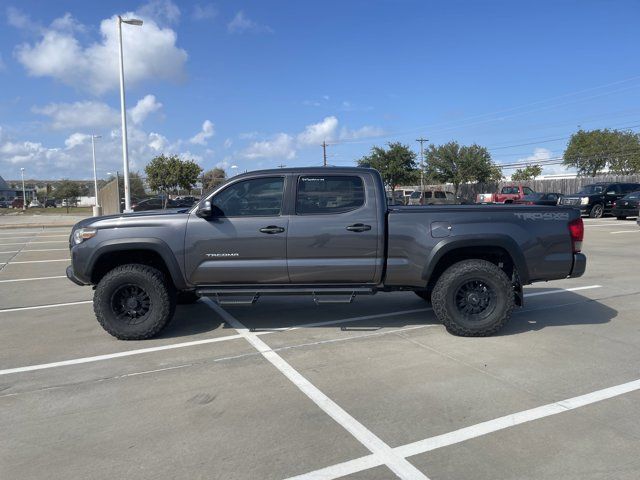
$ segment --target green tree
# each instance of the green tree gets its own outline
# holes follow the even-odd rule
[[[225,170],[221,168],[214,168],[203,173],[203,188],[205,192],[214,189],[225,181],[227,176]]]
[[[141,176],[138,172],[129,172],[130,193],[131,197],[138,198],[144,198],[146,195],[146,193],[143,180]],[[118,176],[118,185],[121,197],[125,196],[124,195],[124,177],[121,173]],[[116,177],[112,175],[107,179],[107,183],[113,181]],[[98,188],[100,189],[104,186],[99,179],[99,184]]]
[[[425,154],[427,162],[427,176],[437,181],[445,183],[453,183],[456,196],[461,183],[499,181],[502,177],[502,172],[499,166],[492,163],[490,154],[486,148],[475,144],[468,146],[461,146],[455,141],[440,146],[430,145]]]
[[[518,169],[512,174],[511,179],[514,181],[523,181],[532,180],[541,175],[542,171],[542,167],[539,165],[529,165],[525,167]]]
[[[59,182],[55,189],[55,194],[56,198],[66,200],[66,205],[67,213],[69,213],[69,208],[71,204],[77,205],[77,197],[81,196],[81,189],[78,183],[66,179]]]
[[[369,155],[361,158],[358,162],[359,167],[368,167],[373,168],[379,171],[386,186],[393,192],[396,186],[411,183],[416,181],[416,154],[409,147],[398,142],[388,143],[388,148],[374,146]]]
[[[564,165],[576,168],[579,175],[593,176],[608,167],[612,173],[621,174],[632,174],[640,171],[640,135],[630,131],[624,131],[605,129],[586,131],[582,129],[572,135],[563,156]]]
[[[145,172],[147,176],[147,183],[152,190],[168,194],[180,188],[187,190],[191,190],[195,185],[202,170],[200,166],[192,160],[182,160],[176,155],[167,156],[163,154],[154,158],[145,168]],[[165,195],[165,204],[167,199],[167,195]]]

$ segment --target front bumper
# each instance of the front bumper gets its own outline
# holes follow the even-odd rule
[[[586,262],[587,260],[585,255],[581,253],[575,253],[573,257],[573,265],[570,273],[568,277],[573,278],[581,277],[584,273],[586,269]]]
[[[610,213],[614,216],[638,216],[639,214],[639,209],[637,208],[613,208]]]
[[[89,284],[82,281],[82,280],[77,277],[73,269],[73,265],[69,265],[66,269],[66,274],[67,278],[77,285],[82,286],[88,285]]]

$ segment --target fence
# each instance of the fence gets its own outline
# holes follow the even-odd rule
[[[114,179],[99,190],[98,197],[100,206],[102,207],[103,214],[106,215],[116,214],[120,213],[120,193],[117,179]]]
[[[594,183],[605,182],[640,183],[640,175],[600,175],[596,177],[580,177],[537,180],[524,181],[520,182],[506,181],[485,183],[465,184],[460,185],[458,195],[463,198],[469,200],[475,200],[479,193],[489,193],[496,192],[504,186],[509,185],[520,184],[528,186],[533,190],[537,192],[548,192],[561,193],[566,195],[578,192],[583,186]],[[449,191],[455,190],[451,184],[441,184],[439,185],[425,185],[425,188],[431,188]]]

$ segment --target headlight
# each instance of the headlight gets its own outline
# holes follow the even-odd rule
[[[581,200],[580,198],[581,205],[587,205],[589,202],[589,197],[581,197]]]
[[[73,241],[74,245],[78,245],[84,241],[94,237],[97,233],[97,229],[93,228],[80,228],[75,230],[73,234]]]

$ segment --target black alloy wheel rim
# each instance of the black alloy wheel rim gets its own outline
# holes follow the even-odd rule
[[[602,206],[598,205],[596,205],[593,207],[594,211],[594,217],[598,218],[602,216],[603,209]]]
[[[120,320],[130,325],[135,325],[143,322],[150,309],[150,298],[147,292],[138,285],[128,284],[119,287],[113,294],[111,298],[111,307],[118,320]]]
[[[455,305],[459,313],[468,320],[475,321],[485,320],[494,310],[497,302],[494,290],[486,283],[480,280],[471,280],[460,285],[455,294]]]

